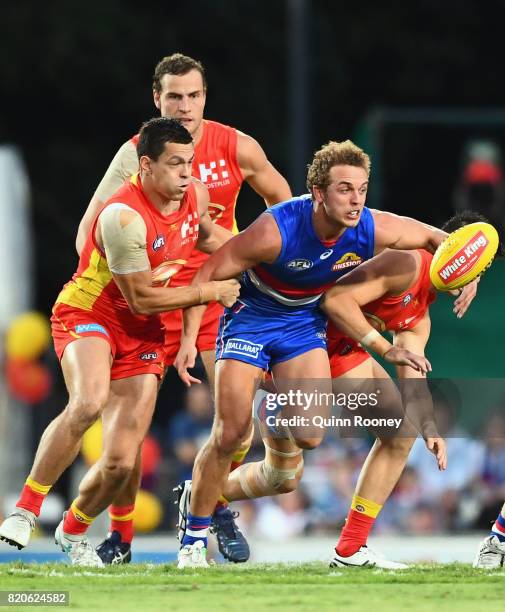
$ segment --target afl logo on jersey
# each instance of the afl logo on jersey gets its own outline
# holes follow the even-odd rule
[[[158,235],[153,242],[152,249],[153,247],[153,251],[157,251],[157,250],[165,245],[165,239],[164,235]]]
[[[403,306],[405,307],[411,302],[412,298],[412,294],[410,293],[408,293],[403,299]]]
[[[305,259],[296,259],[288,262],[286,265],[287,268],[294,271],[301,271],[309,269],[313,266],[313,262],[309,260]]]

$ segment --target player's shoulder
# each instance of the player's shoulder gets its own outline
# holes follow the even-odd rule
[[[378,267],[388,274],[398,275],[401,274],[411,274],[416,272],[421,262],[421,255],[419,251],[415,250],[404,250],[386,249],[369,261],[376,261]]]

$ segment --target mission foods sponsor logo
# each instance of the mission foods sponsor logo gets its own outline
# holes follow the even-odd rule
[[[332,267],[332,271],[337,271],[353,267],[358,265],[362,262],[362,258],[356,254],[351,252],[352,253],[345,253],[339,260],[334,263]]]
[[[261,344],[257,344],[246,340],[235,338],[231,338],[226,343],[224,352],[229,353],[234,353],[248,356],[257,359],[259,352],[264,346]]]
[[[476,235],[471,238],[452,258],[438,273],[440,278],[445,285],[456,279],[462,276],[473,267],[480,257],[489,243],[489,242],[481,230]]]

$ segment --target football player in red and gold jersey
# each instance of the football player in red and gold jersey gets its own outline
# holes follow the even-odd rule
[[[207,187],[210,196],[209,213],[215,223],[237,234],[235,208],[240,188],[245,180],[263,199],[268,207],[292,196],[287,182],[268,160],[262,148],[254,138],[234,128],[204,118],[207,84],[204,68],[200,62],[179,53],[162,58],[156,66],[153,81],[154,102],[162,116],[178,118],[193,136],[194,146],[193,175]],[[121,145],[89,204],[80,224],[76,244],[79,254],[83,247],[85,237],[101,205],[127,178],[139,170],[136,149],[137,134]],[[128,561],[130,544],[133,536],[132,513],[140,475],[140,459],[137,474],[132,477],[131,486],[126,487],[110,509],[112,541],[109,537],[97,548],[105,563]],[[227,559],[238,562],[247,560],[249,552],[245,539],[234,523],[232,512],[227,507],[227,503],[222,498],[213,517],[213,529],[216,533],[220,551]],[[214,349],[222,306],[212,302],[207,309],[200,328],[196,345],[204,364],[211,391],[214,387]],[[165,366],[174,364],[179,348],[182,323],[182,311],[174,311],[164,318],[166,342]],[[188,286],[197,270],[208,257],[196,250],[171,282],[171,286]],[[232,468],[242,462],[250,446],[247,442],[235,455]]]
[[[102,567],[102,561],[86,538],[86,530],[127,482],[133,470],[153,413],[159,380],[164,372],[164,336],[160,313],[174,309],[216,300],[223,304],[233,305],[239,292],[238,282],[203,283],[196,287],[177,288],[153,286],[153,272],[165,273],[164,286],[169,282],[170,269],[186,261],[195,247],[211,253],[230,238],[231,233],[211,222],[208,212],[208,191],[191,174],[194,149],[191,135],[177,120],[156,117],[142,126],[138,148],[140,172],[127,181],[103,206],[89,230],[76,273],[59,294],[53,309],[52,332],[56,351],[60,361],[69,396],[67,407],[44,431],[32,468],[14,512],[0,525],[0,538],[19,548],[26,546],[45,497],[55,482],[76,457],[85,431],[101,416],[103,421],[103,454],[81,482],[79,493],[56,530],[55,539],[74,565]]]

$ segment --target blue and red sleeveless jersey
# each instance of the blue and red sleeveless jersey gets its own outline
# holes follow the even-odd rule
[[[313,226],[313,203],[310,195],[303,195],[274,206],[263,214],[271,214],[277,223],[282,239],[282,247],[278,259],[271,264],[261,264],[244,274],[242,297],[248,295],[256,302],[265,305],[277,303],[290,307],[312,306],[317,304],[322,294],[335,283],[337,279],[364,261],[373,257],[375,229],[373,215],[367,207],[363,209],[359,222],[355,227],[347,228],[337,241],[322,241],[317,235]]]

